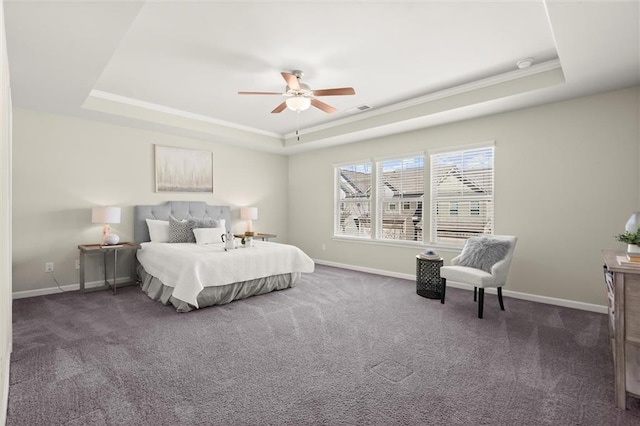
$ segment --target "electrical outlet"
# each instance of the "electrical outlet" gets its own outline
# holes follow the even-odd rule
[[[75,261],[75,269],[78,270],[80,269],[80,261],[81,260],[77,259]]]
[[[54,272],[54,263],[52,262],[46,262],[45,265],[45,272],[47,273]]]

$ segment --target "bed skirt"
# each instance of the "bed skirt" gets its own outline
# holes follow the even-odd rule
[[[214,305],[230,303],[235,300],[243,299],[251,296],[263,294],[278,290],[281,290],[295,286],[301,277],[301,273],[290,273],[280,275],[270,276],[242,282],[219,286],[206,287],[197,295],[197,301],[200,308]],[[152,299],[160,302],[165,305],[172,304],[178,312],[188,312],[197,308],[190,304],[172,296],[173,291],[173,287],[164,285],[159,279],[146,272],[147,271],[139,264],[137,271],[140,278],[142,291]]]

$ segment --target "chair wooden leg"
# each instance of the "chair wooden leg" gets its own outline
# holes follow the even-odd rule
[[[483,313],[484,293],[484,288],[480,288],[479,290],[478,305],[478,318],[482,319],[483,317]]]
[[[474,287],[474,302],[478,301],[477,300],[477,287]]]
[[[504,307],[502,295],[502,291],[501,287],[498,287],[497,290],[498,297],[501,310],[503,311],[505,310]]]
[[[441,278],[442,289],[441,294],[441,304],[444,304],[445,302],[446,284],[446,280],[445,278]]]

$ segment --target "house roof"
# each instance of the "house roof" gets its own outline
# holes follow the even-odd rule
[[[474,169],[470,172],[464,174],[456,165],[452,165],[441,177],[438,182],[438,186],[444,185],[452,179],[459,183],[454,188],[448,188],[456,193],[460,193],[460,184],[464,191],[482,195],[492,193],[492,169],[485,168],[481,169]],[[402,174],[396,171],[383,172],[383,185],[391,192],[393,197],[409,198],[424,195],[424,169],[420,168],[402,170]],[[360,198],[367,197],[371,194],[370,180],[371,174],[347,170],[341,170],[341,188],[347,198]]]
[[[447,181],[453,178],[469,191],[478,194],[489,194],[492,192],[493,178],[493,170],[488,168],[478,169],[474,169],[469,172],[462,172],[457,165],[452,165],[448,171],[443,174],[438,182],[438,186],[442,185]]]

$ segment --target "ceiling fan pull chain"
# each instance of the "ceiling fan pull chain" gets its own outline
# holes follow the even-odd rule
[[[296,113],[296,133],[298,143],[300,141],[299,130],[299,119],[300,111],[299,109]]]

